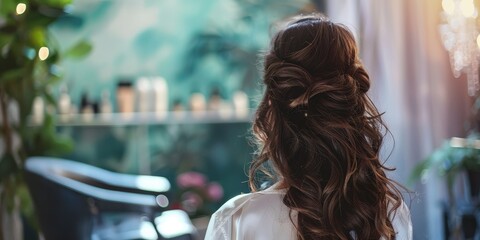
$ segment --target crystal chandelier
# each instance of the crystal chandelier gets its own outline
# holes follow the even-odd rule
[[[440,27],[440,33],[444,46],[449,53],[450,61],[453,73],[456,78],[460,77],[461,73],[465,73],[468,81],[468,94],[473,97],[479,89],[479,78],[478,74],[479,62],[479,58],[480,36],[477,27],[477,20],[478,14],[473,0],[442,0],[442,3],[444,23]]]

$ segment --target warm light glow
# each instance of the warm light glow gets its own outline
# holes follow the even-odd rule
[[[465,147],[466,143],[466,139],[462,138],[454,137],[452,137],[450,141],[450,146],[453,147]]]
[[[48,58],[49,54],[49,49],[46,47],[41,47],[38,52],[39,59],[43,61],[44,60]]]
[[[473,97],[480,89],[480,81],[478,69],[480,59],[478,54],[480,47],[480,40],[479,29],[477,23],[478,12],[476,8],[474,0],[442,0],[442,4],[444,21],[440,26],[440,32],[445,49],[448,50],[453,76],[456,78],[460,77],[464,72],[468,83],[468,94]]]
[[[460,148],[469,148],[480,149],[480,140],[464,138],[452,137],[450,141],[450,145],[451,147]]]
[[[447,14],[452,15],[454,13],[455,9],[455,4],[453,0],[443,0],[442,3],[442,7],[443,9]]]
[[[480,48],[480,33],[477,37],[476,42],[477,42],[477,46]]]
[[[19,15],[23,14],[26,10],[26,4],[22,3],[18,3],[20,4],[17,4],[16,9],[16,14]]]
[[[464,17],[473,17],[475,12],[475,7],[473,1],[474,0],[462,0],[460,3],[460,8],[461,12]]]

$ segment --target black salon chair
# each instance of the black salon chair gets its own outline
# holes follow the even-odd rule
[[[75,240],[100,239],[194,239],[195,230],[185,213],[177,210],[166,211],[170,183],[166,178],[153,176],[142,176],[116,173],[78,162],[61,159],[42,157],[27,158],[25,169],[26,180],[34,202],[42,232],[46,240],[69,239]],[[179,228],[174,232],[162,233],[162,226],[158,225],[159,220],[165,224],[176,224],[183,227]]]

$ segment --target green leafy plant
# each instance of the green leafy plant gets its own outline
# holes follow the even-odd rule
[[[410,177],[410,183],[413,183],[421,179],[425,179],[432,173],[436,173],[440,176],[445,178],[447,185],[447,189],[450,199],[454,202],[453,191],[453,187],[456,179],[459,173],[466,172],[469,178],[470,185],[476,184],[476,177],[472,178],[473,175],[480,174],[480,96],[478,96],[472,100],[474,100],[472,105],[470,118],[466,125],[469,133],[466,138],[455,138],[455,137],[445,141],[443,145],[434,150],[429,156],[418,164],[414,169]],[[476,188],[470,191],[477,194],[478,190]]]
[[[422,178],[426,178],[433,172],[437,173],[440,176],[446,177],[447,184],[449,188],[452,188],[456,177],[459,172],[471,170],[472,171],[480,171],[480,145],[479,134],[473,133],[464,139],[460,138],[452,138],[451,140],[445,141],[443,145],[437,149],[424,160],[417,165],[411,175],[411,181],[416,181]]]
[[[73,148],[70,139],[58,136],[55,127],[55,119],[51,110],[55,108],[57,102],[51,92],[51,88],[61,80],[62,74],[61,69],[58,63],[66,57],[83,57],[91,50],[91,46],[86,42],[82,41],[69,49],[63,55],[60,51],[56,41],[48,30],[49,25],[65,14],[65,8],[72,0],[1,0],[0,6],[0,142],[0,227],[4,221],[2,211],[12,212],[20,210],[28,219],[33,219],[33,209],[23,175],[25,161],[29,156],[40,155],[57,155],[68,152]],[[43,119],[33,126],[30,117],[34,102],[40,100],[45,102]],[[0,229],[0,240],[4,237]]]
[[[468,179],[469,191],[470,195],[469,199],[473,206],[478,206],[479,197],[480,163],[480,135],[475,131],[466,138],[453,138],[445,142],[442,146],[438,148],[424,160],[417,165],[411,175],[410,181],[412,183],[420,179],[425,180],[433,173],[445,179],[447,185],[448,201],[447,199],[449,216],[457,216],[459,213],[456,198],[454,191],[455,181],[458,177],[460,173],[465,173]],[[451,232],[450,238],[455,239],[460,238],[461,226],[455,217],[450,217],[448,224]]]
[[[428,178],[432,173],[436,173],[439,177],[444,177],[447,185],[448,201],[447,199],[449,216],[456,216],[458,213],[456,197],[454,191],[455,181],[458,177],[460,173],[465,173],[467,177],[470,196],[468,200],[471,201],[474,206],[478,204],[479,199],[480,161],[480,136],[477,131],[473,131],[467,138],[453,138],[445,142],[442,146],[438,148],[424,160],[417,165],[411,175],[411,183],[420,179],[424,180]],[[457,239],[461,231],[460,226],[461,226],[455,218],[450,218],[448,224],[449,224],[452,238]]]

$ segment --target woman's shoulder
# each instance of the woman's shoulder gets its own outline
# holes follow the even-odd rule
[[[243,194],[238,195],[232,198],[225,203],[216,211],[214,215],[218,217],[222,216],[227,217],[231,216],[243,208],[248,207],[252,207],[251,203],[257,204],[265,202],[268,202],[272,204],[283,198],[282,193],[283,195],[283,190],[277,190],[273,188],[268,188],[268,189],[261,191]]]
[[[225,216],[232,215],[237,211],[254,196],[254,193],[244,193],[239,195],[238,195],[230,199],[221,206],[214,214],[214,215],[219,216],[223,215]]]
[[[207,230],[206,239],[230,239],[232,231],[238,231],[238,228],[244,227],[246,226],[236,226],[237,229],[232,229],[234,218],[237,220],[246,218],[250,221],[241,221],[249,224],[257,224],[253,223],[262,218],[257,217],[265,214],[262,213],[269,213],[278,211],[280,209],[275,205],[279,205],[283,202],[281,200],[283,197],[281,191],[270,189],[267,190],[239,195],[232,198],[222,205],[211,217]],[[276,211],[271,211],[272,206]],[[252,215],[256,215],[253,218]]]

